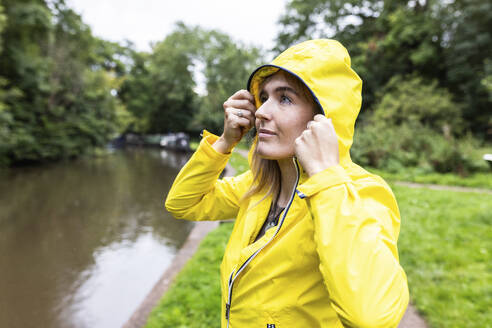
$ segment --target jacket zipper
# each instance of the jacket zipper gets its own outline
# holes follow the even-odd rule
[[[282,217],[277,226],[277,228],[273,236],[260,248],[255,252],[241,265],[237,271],[233,270],[230,275],[228,285],[228,297],[225,307],[226,305],[225,317],[227,321],[227,328],[229,328],[231,302],[232,296],[232,291],[234,282],[239,275],[250,262],[255,258],[257,254],[271,242],[278,233],[283,223],[293,201],[296,194],[297,187],[299,182],[300,175],[300,171],[299,164],[294,156],[293,160],[296,167],[296,171],[297,175],[295,185],[293,189],[288,203],[285,209]]]

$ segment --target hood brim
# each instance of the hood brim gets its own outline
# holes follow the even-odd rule
[[[247,90],[254,96],[256,104],[255,105],[259,107],[258,99],[259,99],[258,95],[259,87],[265,79],[281,70],[286,72],[295,77],[307,88],[312,96],[314,101],[319,107],[323,115],[325,115],[325,112],[318,98],[306,82],[299,76],[295,73],[283,67],[271,64],[266,64],[261,66],[260,66],[252,72],[248,80],[247,85]]]

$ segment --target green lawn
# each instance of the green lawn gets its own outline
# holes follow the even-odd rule
[[[393,189],[396,194],[402,216],[402,226],[399,242],[400,260],[408,276],[412,302],[425,316],[431,327],[492,327],[492,263],[492,195],[485,194],[415,189],[394,185]]]
[[[237,174],[243,173],[249,169],[249,165],[247,159],[241,155],[235,152],[233,152],[230,159],[229,164],[230,162],[231,166],[235,168]]]
[[[250,142],[244,138],[234,147],[237,148],[245,150],[249,150],[249,146],[248,142]],[[190,142],[190,149],[194,151],[197,149],[200,142],[200,139],[192,139]]]
[[[402,224],[399,242],[400,261],[408,276],[412,302],[424,316],[432,328],[492,327],[492,236],[492,195],[486,194],[416,189],[400,186],[392,186],[400,207],[402,218]],[[204,239],[198,251],[179,275],[175,283],[151,314],[147,327],[220,327],[220,302],[219,267],[224,248],[232,227],[232,224],[223,224]],[[242,165],[234,164],[239,170],[244,169],[244,160],[237,159]]]
[[[403,181],[427,184],[434,184],[454,186],[459,186],[481,188],[492,189],[492,171],[488,172],[480,172],[474,173],[466,177],[462,177],[458,175],[450,173],[435,173],[423,172],[417,168],[409,168],[403,172],[395,173],[391,173],[381,170],[370,168],[368,170],[383,177],[386,181]]]
[[[172,286],[162,299],[159,304],[152,312],[145,327],[152,328],[162,327],[177,328],[205,328],[220,327],[220,300],[219,267],[232,226],[231,222],[221,225],[215,230],[208,234],[201,244],[198,250],[177,277]]]

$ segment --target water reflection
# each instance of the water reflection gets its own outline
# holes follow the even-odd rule
[[[109,156],[37,168],[16,169],[0,173],[0,315],[2,327],[118,327],[127,319],[156,281],[186,237],[191,227],[189,223],[173,219],[163,208],[163,201],[181,163],[186,162],[187,157],[179,154],[165,155],[158,150],[137,149],[116,152]]]
[[[190,157],[182,154],[183,153],[172,152],[164,150],[160,151],[160,155],[166,165],[179,169],[184,166]]]

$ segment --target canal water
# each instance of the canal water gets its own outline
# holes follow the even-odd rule
[[[0,327],[82,327],[119,327],[129,318],[169,264],[192,228],[192,223],[174,219],[164,208],[164,200],[178,170],[188,160],[186,155],[153,149],[117,150],[106,156],[38,167],[12,169],[0,172]]]

